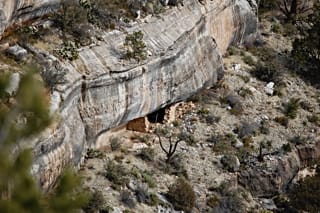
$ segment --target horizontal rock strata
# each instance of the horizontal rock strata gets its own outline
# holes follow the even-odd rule
[[[160,108],[185,99],[200,89],[214,85],[223,75],[222,55],[230,44],[238,45],[255,34],[257,26],[257,18],[253,1],[239,0],[225,0],[207,1],[206,5],[202,5],[196,0],[185,0],[184,6],[175,7],[168,10],[159,17],[152,17],[136,23],[131,27],[126,29],[127,33],[141,30],[150,55],[143,63],[127,62],[121,59],[126,33],[118,31],[107,32],[103,35],[104,41],[97,45],[83,48],[80,52],[80,59],[72,62],[63,62],[63,66],[69,69],[67,77],[69,83],[59,87],[52,96],[53,105],[61,117],[61,121],[55,129],[48,132],[48,136],[39,138],[35,143],[34,150],[35,160],[32,171],[39,181],[44,189],[49,188],[66,165],[70,164],[79,165],[87,147],[93,145],[100,134],[109,129],[118,126],[136,118],[144,116]],[[56,1],[28,1],[0,0],[4,8],[1,14],[1,30],[19,17],[19,8],[30,7],[23,9],[30,18],[34,15],[30,8],[34,8],[35,14],[48,8],[47,5],[54,5]],[[25,6],[21,6],[22,2],[27,2]]]

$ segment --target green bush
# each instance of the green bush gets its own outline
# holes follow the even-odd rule
[[[128,178],[129,173],[123,165],[119,164],[116,163],[110,160],[107,164],[106,168],[105,177],[114,184],[113,187],[117,188],[120,186],[122,186],[126,185],[129,181],[129,176]]]
[[[254,66],[255,64],[255,62],[251,56],[247,55],[246,54],[243,58],[243,61],[247,64],[251,66]]]
[[[176,182],[169,187],[168,196],[169,199],[173,205],[176,210],[182,210],[186,212],[191,212],[195,204],[196,198],[195,193],[192,187],[189,182],[182,178],[178,178]]]
[[[60,6],[58,12],[53,15],[53,19],[55,23],[56,26],[62,29],[62,31],[67,31],[72,30],[72,27],[77,26],[82,23],[87,23],[87,20],[86,11],[82,6],[81,8],[80,4],[78,0],[70,0],[66,1],[63,1]]]
[[[54,51],[58,54],[57,55],[66,60],[68,60],[72,61],[78,59],[79,56],[77,46],[74,42],[70,41],[65,41],[67,42],[64,42],[61,48]]]
[[[150,193],[148,202],[146,203],[149,205],[153,206],[157,206],[159,202],[158,196],[154,193]]]
[[[125,58],[128,59],[134,59],[139,62],[146,59],[147,57],[146,45],[143,41],[143,39],[144,35],[143,35],[142,31],[137,31],[135,32],[127,35],[125,39],[124,45],[126,49]]]
[[[265,82],[277,82],[279,76],[279,72],[277,70],[274,65],[271,64],[265,65],[261,63],[258,63],[255,67],[253,71],[251,73],[258,79]]]
[[[121,142],[119,138],[117,137],[113,137],[110,139],[110,144],[112,152],[113,151],[119,150],[121,147]]]
[[[274,23],[276,24],[273,24],[271,29],[272,31],[272,32],[276,33],[280,33],[281,31],[281,25],[278,23]]]
[[[156,181],[152,176],[153,175],[149,172],[145,171],[142,173],[143,182],[147,183],[150,188],[155,188],[157,186]]]
[[[147,161],[151,162],[154,161],[155,156],[155,152],[153,148],[149,147],[141,149],[140,153],[138,155],[141,159]]]
[[[91,195],[91,197],[88,203],[83,209],[86,213],[93,213],[97,212],[97,210],[99,211],[104,209],[106,203],[102,193],[103,192],[95,190]]]
[[[288,118],[293,119],[297,117],[297,115],[300,105],[300,99],[298,98],[291,98],[287,104],[285,104],[284,111],[284,113]]]

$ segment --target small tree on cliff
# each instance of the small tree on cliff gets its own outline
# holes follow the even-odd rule
[[[187,133],[178,128],[174,128],[167,125],[166,126],[161,128],[158,128],[153,132],[157,135],[159,142],[161,148],[166,155],[166,164],[170,164],[172,159],[175,154],[175,153],[180,142],[184,141],[188,143],[194,140],[194,138],[190,136],[191,135]]]
[[[301,25],[299,29],[300,33],[300,37],[299,37],[293,42],[293,46],[292,55],[296,63],[300,65],[301,70],[304,77],[306,77],[319,85],[320,75],[320,43],[320,4],[314,6],[313,13],[309,15],[303,25]]]
[[[73,176],[70,172],[65,173],[60,179],[60,183],[50,197],[43,195],[31,176],[30,171],[32,161],[31,150],[23,149],[20,141],[38,133],[46,127],[50,123],[50,119],[44,89],[40,82],[34,78],[35,71],[35,67],[28,67],[25,74],[20,81],[15,97],[10,97],[6,92],[6,88],[8,88],[10,77],[7,70],[2,71],[0,77],[0,199],[0,209],[2,213],[11,213],[30,212],[34,213],[41,212],[73,212],[81,207],[85,200],[85,196],[74,194],[75,190],[80,181]]]
[[[137,31],[130,34],[128,34],[125,39],[124,45],[126,49],[125,58],[128,59],[134,59],[139,62],[146,59],[147,57],[146,45],[143,40],[144,35],[143,34],[141,31]]]
[[[307,12],[311,10],[312,8],[312,0],[261,0],[259,3],[259,7],[263,10],[280,10],[281,13],[286,17],[287,21],[295,21],[298,16]]]

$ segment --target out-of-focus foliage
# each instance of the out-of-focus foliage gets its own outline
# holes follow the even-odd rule
[[[72,174],[69,170],[62,176],[55,190],[48,195],[44,195],[31,176],[30,171],[32,160],[31,150],[23,149],[23,145],[20,141],[36,134],[48,126],[51,120],[48,109],[48,103],[43,85],[35,77],[36,68],[32,66],[27,66],[20,81],[18,89],[12,97],[5,91],[9,84],[10,76],[8,71],[1,72],[0,77],[0,199],[0,212],[5,213],[10,213],[33,212],[31,213],[44,212],[74,212],[82,207],[87,199],[85,194],[81,193],[76,189],[80,184],[79,179]]]

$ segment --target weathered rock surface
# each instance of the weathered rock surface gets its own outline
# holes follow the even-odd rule
[[[0,0],[0,36],[4,32],[6,28],[7,28],[14,24],[18,24],[24,21],[30,20],[30,19],[44,15],[51,11],[56,9],[61,0]]]
[[[56,177],[67,164],[79,165],[87,147],[93,145],[99,135],[110,128],[123,124],[133,119],[144,116],[160,108],[188,97],[200,89],[212,86],[217,80],[223,76],[223,66],[221,54],[225,52],[227,47],[231,44],[237,45],[254,36],[257,26],[256,10],[254,1],[241,0],[237,1],[230,0],[208,1],[204,6],[196,0],[187,0],[182,7],[172,8],[161,15],[161,19],[153,17],[142,23],[137,23],[125,30],[129,32],[142,30],[148,50],[152,55],[148,59],[139,64],[131,62],[129,63],[121,59],[124,39],[126,34],[119,31],[106,32],[103,37],[104,41],[98,45],[83,48],[80,52],[80,59],[70,63],[64,61],[63,66],[69,69],[67,76],[67,84],[58,86],[57,90],[60,94],[60,98],[54,97],[60,103],[52,103],[56,106],[61,105],[57,111],[62,119],[58,126],[45,136],[37,140],[33,149],[35,160],[32,171],[38,179],[45,190],[54,182]],[[0,30],[21,17],[30,17],[44,13],[49,9],[53,9],[48,5],[55,5],[56,1],[2,1],[2,18]]]
[[[251,191],[254,196],[261,197],[271,197],[287,189],[289,185],[297,175],[300,169],[311,166],[319,159],[320,155],[320,140],[313,143],[296,146],[293,151],[285,155],[281,156],[282,155],[265,157],[265,162],[261,163],[255,162],[247,169],[242,171],[239,177],[240,184],[244,186]]]
[[[286,189],[301,167],[299,157],[296,152],[292,152],[287,155],[281,156],[272,156],[265,160],[265,162],[260,163],[255,161],[250,167],[242,171],[239,177],[239,183],[249,190],[256,197],[271,197],[280,192]]]

